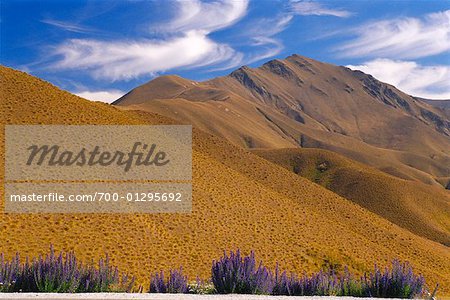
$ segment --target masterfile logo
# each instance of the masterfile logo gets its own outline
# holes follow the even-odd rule
[[[7,125],[5,131],[6,152],[5,175],[5,212],[20,213],[142,213],[169,212],[192,212],[192,127],[183,125],[157,126],[107,125],[72,126],[50,125]]]
[[[6,157],[5,172],[6,180],[192,180],[192,127],[188,125],[90,125],[83,126],[49,125],[7,125],[5,130],[6,142]]]
[[[113,163],[123,167],[125,172],[129,171],[133,165],[140,166],[142,165],[147,166],[155,165],[156,166],[163,166],[169,163],[166,152],[162,151],[157,151],[157,145],[153,144],[149,147],[146,143],[135,142],[130,152],[114,151],[100,151],[101,147],[97,145],[91,151],[83,147],[80,151],[76,152],[61,149],[60,145],[41,145],[32,145],[26,149],[31,151],[27,163],[28,167],[34,163],[40,166],[46,163],[50,166],[93,166],[97,165],[104,166],[109,166]],[[141,152],[139,148],[142,148]]]

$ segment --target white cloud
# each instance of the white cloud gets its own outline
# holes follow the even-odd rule
[[[163,26],[168,31],[177,31],[202,30],[209,32],[216,31],[220,29],[225,28],[235,23],[246,14],[248,4],[248,0],[230,0],[226,1],[204,2],[197,0],[177,0],[178,5],[176,15],[170,23]]]
[[[296,1],[291,1],[291,9],[293,13],[300,15],[306,15],[327,16],[344,17],[348,17],[352,15],[352,13],[346,10],[338,9],[332,9],[324,7],[323,5],[317,2],[313,1],[306,1],[298,0]]]
[[[239,56],[229,45],[218,43],[208,36],[213,31],[227,27],[236,22],[247,13],[248,0],[225,0],[205,3],[195,0],[185,0],[176,2],[178,8],[175,19],[157,29],[170,28],[172,34],[160,39],[150,39],[142,38],[130,41],[107,41],[91,39],[74,39],[68,40],[56,47],[53,53],[60,58],[50,67],[58,69],[81,69],[88,70],[92,76],[103,79],[116,80],[130,79],[147,74],[151,75],[174,68],[188,68],[211,65],[221,63]]]
[[[117,90],[110,90],[106,91],[84,91],[76,93],[74,94],[76,95],[83,98],[94,101],[99,101],[109,103],[111,103],[119,98],[125,94],[123,91]]]
[[[356,33],[357,37],[341,46],[337,50],[341,52],[341,56],[348,57],[380,57],[400,59],[407,59],[416,58],[439,54],[450,51],[450,10],[428,14],[422,19],[405,17],[392,20],[385,20],[364,24],[352,33]]]
[[[58,47],[54,53],[63,57],[54,67],[62,69],[89,69],[94,77],[114,80],[125,79],[131,79],[146,74],[152,74],[174,68],[207,65],[218,63],[226,60],[234,55],[234,50],[226,44],[218,44],[199,31],[191,31],[180,37],[173,38],[169,40],[143,40],[132,42],[119,41],[115,42],[81,39],[70,40]]]
[[[405,92],[411,95],[431,99],[450,99],[450,66],[441,65],[431,66],[423,66],[411,61],[404,61],[385,59],[376,59],[371,61],[366,62],[361,65],[348,65],[347,67],[355,70],[359,70],[372,75],[379,80],[393,85]]]

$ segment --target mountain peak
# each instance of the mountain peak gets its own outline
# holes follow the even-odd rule
[[[144,86],[148,84],[167,84],[184,85],[186,86],[191,85],[195,82],[194,81],[184,78],[178,75],[172,74],[168,75],[165,75],[159,76],[151,80],[144,84]]]
[[[244,65],[235,70],[230,73],[229,76],[235,77],[234,76],[233,74],[237,74],[242,73],[251,72],[252,69],[246,65]]]
[[[160,76],[153,79],[144,84],[139,86],[117,100],[111,103],[115,105],[122,103],[126,99],[133,98],[132,104],[137,104],[145,102],[151,99],[165,99],[172,98],[181,93],[186,89],[197,84],[197,82],[186,79],[177,75],[163,75],[165,76]]]

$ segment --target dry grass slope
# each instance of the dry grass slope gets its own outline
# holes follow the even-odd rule
[[[137,276],[139,282],[145,282],[151,271],[183,265],[190,276],[198,273],[205,276],[209,273],[211,260],[220,256],[223,249],[241,248],[246,254],[253,248],[259,257],[273,267],[277,260],[282,267],[295,271],[312,271],[328,264],[348,264],[352,270],[361,271],[372,267],[375,262],[384,264],[396,257],[409,261],[432,283],[440,281],[443,293],[450,293],[450,255],[448,247],[413,234],[326,189],[279,166],[237,147],[222,139],[194,129],[193,174],[193,214],[138,214],[134,215],[108,214],[40,214],[32,215],[0,214],[0,251],[12,256],[17,250],[26,255],[35,255],[46,251],[51,242],[57,249],[74,250],[83,259],[96,259],[108,251],[113,263]],[[1,109],[7,124],[165,124],[173,122],[168,119],[154,114],[123,111],[101,103],[93,103],[60,90],[50,84],[21,72],[1,67]],[[0,159],[4,161],[4,138],[2,129]]]
[[[307,178],[389,220],[394,223],[419,235],[441,243],[450,247],[450,195],[441,189],[433,187],[420,183],[403,180],[387,174],[329,151],[318,149],[306,149],[290,148],[292,149],[254,150],[252,152],[297,174]]]

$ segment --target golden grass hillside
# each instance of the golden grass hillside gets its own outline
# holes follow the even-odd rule
[[[223,250],[240,248],[246,253],[253,249],[271,267],[278,261],[282,267],[296,272],[317,270],[325,265],[348,265],[352,270],[360,271],[372,268],[374,263],[386,264],[395,257],[410,261],[417,270],[425,275],[431,285],[440,281],[442,293],[450,293],[450,255],[448,247],[413,234],[342,197],[283,168],[219,138],[195,129],[193,159],[193,212],[189,214],[46,214],[25,215],[1,213],[0,218],[0,251],[10,257],[18,250],[24,255],[35,255],[47,251],[50,242],[56,249],[73,250],[84,260],[96,259],[108,252],[113,263],[123,270],[136,275],[139,282],[146,283],[150,273],[156,270],[183,265],[189,276],[199,274],[206,277],[210,273],[211,260],[220,256]],[[168,124],[170,120],[153,114],[122,111],[105,104],[93,103],[60,90],[50,84],[21,72],[1,67],[1,111],[7,124]],[[2,143],[0,154],[3,164],[4,152]]]
[[[389,220],[394,223],[419,235],[441,243],[450,246],[450,195],[442,189],[415,182],[400,179],[346,158],[333,152],[320,149],[291,148],[289,149],[265,149],[253,150],[252,152],[301,176],[307,178]]]

